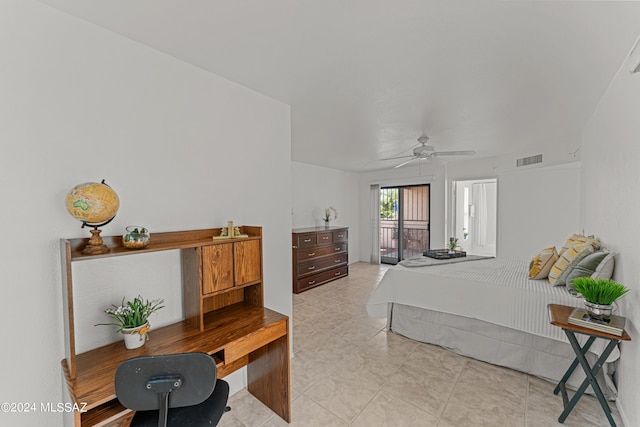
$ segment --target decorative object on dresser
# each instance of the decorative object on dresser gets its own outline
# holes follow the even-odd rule
[[[330,206],[330,207],[325,209],[325,213],[323,219],[323,220],[325,224],[325,228],[327,228],[330,226],[330,222],[337,219],[338,215],[337,211],[334,207]]]
[[[73,412],[73,426],[95,425],[128,426],[133,413],[119,403],[115,393],[114,377],[117,366],[125,360],[136,356],[201,352],[211,355],[216,364],[218,377],[222,378],[246,366],[247,390],[287,422],[291,421],[289,325],[288,317],[264,307],[262,255],[262,228],[258,226],[239,226],[239,233],[249,236],[243,239],[213,240],[213,236],[221,235],[221,228],[167,232],[154,232],[153,240],[144,248],[132,251],[122,246],[122,235],[103,237],[110,250],[107,254],[90,255],[80,252],[87,245],[88,238],[61,239],[63,310],[64,316],[66,357],[61,362],[71,401],[76,404],[83,403],[85,412]],[[154,330],[153,337],[140,349],[126,350],[119,341],[77,354],[75,323],[79,322],[74,312],[73,265],[107,257],[130,256],[172,250],[180,251],[182,278],[182,299],[184,319]]]
[[[348,228],[335,226],[326,228],[301,228],[292,230],[293,266],[293,292],[298,293],[348,275]]]

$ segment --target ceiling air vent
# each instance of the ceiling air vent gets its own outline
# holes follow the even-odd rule
[[[542,163],[542,154],[538,154],[540,155],[536,155],[519,159],[517,159],[517,167],[525,166],[540,163]]]

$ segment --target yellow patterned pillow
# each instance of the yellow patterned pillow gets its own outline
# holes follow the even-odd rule
[[[600,243],[598,239],[593,237],[588,237],[583,235],[577,234],[573,234],[568,237],[560,251],[559,254],[560,255],[570,247],[580,244],[586,243],[590,243],[595,251],[596,250],[600,249]]]
[[[550,247],[539,251],[541,252],[536,253],[531,262],[529,268],[529,279],[545,279],[548,275],[551,268],[554,264],[558,258],[558,254],[555,247]]]
[[[594,249],[591,242],[587,242],[571,246],[563,252],[562,252],[557,260],[551,268],[548,277],[550,283],[556,286],[565,284],[565,279],[570,271],[565,274],[562,274],[568,269],[572,269],[586,256],[594,252]]]

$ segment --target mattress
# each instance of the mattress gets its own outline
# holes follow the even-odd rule
[[[388,269],[378,286],[368,301],[367,312],[374,317],[386,317],[389,304],[401,304],[478,320],[562,342],[568,342],[563,330],[549,323],[547,305],[552,303],[579,307],[583,305],[583,300],[570,294],[564,286],[553,286],[546,280],[529,280],[528,275],[528,264],[525,260],[491,259],[423,267],[408,267],[397,265]],[[599,345],[597,339],[591,350],[597,354],[603,350],[604,342]],[[619,350],[614,350],[608,361],[616,360],[619,356]]]

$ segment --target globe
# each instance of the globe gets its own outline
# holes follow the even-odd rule
[[[82,222],[82,228],[86,225],[93,227],[90,231],[91,235],[82,253],[86,255],[98,255],[110,252],[110,248],[104,244],[98,228],[107,224],[114,218],[119,208],[119,199],[115,191],[103,181],[101,183],[89,182],[80,184],[71,189],[67,195],[65,201],[67,211],[75,218]]]
[[[66,207],[71,216],[81,221],[84,225],[88,225],[96,228],[106,224],[114,218],[119,208],[119,198],[115,191],[103,182],[99,183],[93,182],[82,183],[72,188],[68,193],[66,197]]]

